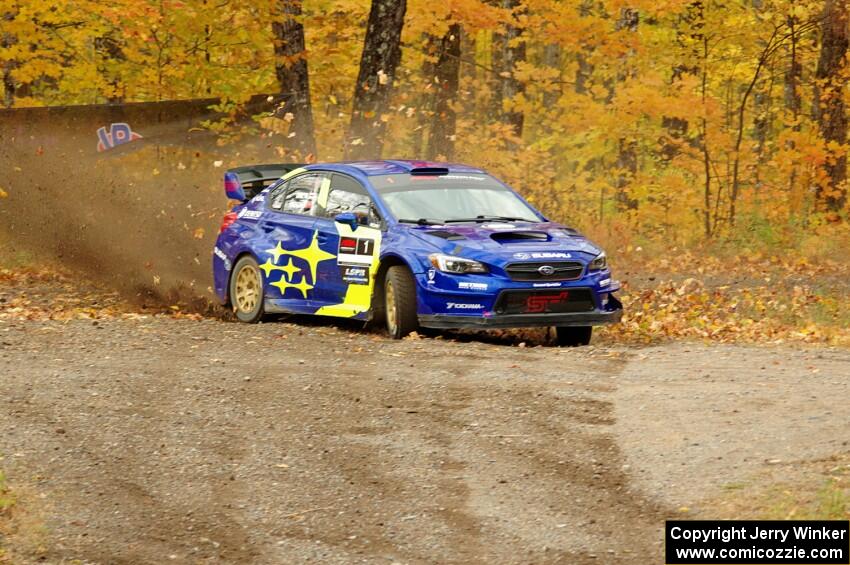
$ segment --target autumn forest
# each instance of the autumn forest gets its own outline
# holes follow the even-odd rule
[[[663,1],[453,0],[444,4],[409,0],[255,0],[248,2],[189,0],[24,2],[4,0],[2,62],[5,106],[88,104],[214,97],[234,116],[250,95],[281,92],[287,99],[277,128],[281,144],[295,157],[323,160],[396,156],[457,160],[483,165],[522,189],[545,211],[615,228],[635,230],[647,238],[703,239],[761,231],[774,238],[839,222],[846,215],[847,193],[845,81],[848,40],[847,4],[841,0]],[[258,116],[258,129],[241,129],[241,135],[255,135],[264,125]],[[227,122],[209,126],[225,130]]]

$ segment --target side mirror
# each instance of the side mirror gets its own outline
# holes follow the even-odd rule
[[[351,212],[344,212],[339,214],[334,217],[335,222],[336,222],[348,225],[354,232],[360,223],[358,217],[355,213]]]
[[[224,183],[226,196],[231,199],[243,202],[247,200],[243,187],[237,174],[232,172],[226,172],[224,176]]]

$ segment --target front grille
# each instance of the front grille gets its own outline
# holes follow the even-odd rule
[[[534,262],[512,263],[508,265],[505,270],[513,281],[562,281],[575,280],[581,277],[583,270],[583,265],[575,261],[559,261],[547,262]],[[549,266],[554,269],[554,273],[550,275],[540,274],[539,269],[544,266]]]
[[[494,309],[496,313],[501,315],[518,314],[534,314],[569,313],[593,311],[595,307],[592,291],[586,288],[576,288],[574,289],[553,289],[542,291],[503,291],[497,301]]]

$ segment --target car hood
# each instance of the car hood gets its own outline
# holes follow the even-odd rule
[[[600,248],[573,229],[553,222],[530,223],[526,222],[507,223],[503,222],[485,222],[476,224],[468,223],[409,227],[410,233],[430,244],[443,253],[499,264],[517,261],[541,261],[578,260],[586,263],[603,251]]]

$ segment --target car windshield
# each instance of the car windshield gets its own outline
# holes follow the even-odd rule
[[[419,221],[429,223],[495,220],[507,220],[540,222],[532,208],[505,186],[492,177],[484,174],[454,174],[431,176],[416,176],[407,174],[373,176],[370,180],[395,218],[401,221]]]

